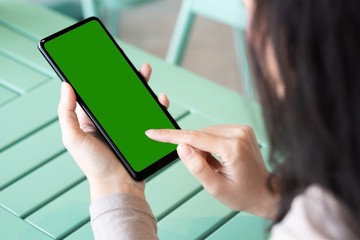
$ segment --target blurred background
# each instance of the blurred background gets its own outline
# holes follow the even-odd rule
[[[230,26],[209,19],[204,17],[199,16],[195,18],[193,26],[182,64],[183,67],[208,79],[233,90],[239,93],[243,93],[236,58],[233,32]],[[145,4],[139,4],[134,7],[128,8],[122,11],[117,20],[118,24],[118,38],[137,47],[161,58],[165,59],[178,15],[182,0],[156,0],[154,1],[143,1]],[[82,13],[80,0],[30,0],[36,3],[42,4],[48,7],[77,19],[82,19]]]

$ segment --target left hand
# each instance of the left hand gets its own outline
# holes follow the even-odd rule
[[[89,181],[91,197],[92,201],[106,195],[117,193],[125,193],[138,196],[144,198],[145,181],[137,182],[131,177],[111,150],[95,126],[82,109],[81,107],[76,104],[76,97],[74,91],[68,83],[62,83],[61,96],[58,109],[59,120],[61,128],[63,141],[64,145],[75,160]],[[149,64],[145,64],[141,67],[140,72],[147,82],[151,74],[151,68]],[[167,108],[170,103],[165,95],[159,95],[159,102]]]

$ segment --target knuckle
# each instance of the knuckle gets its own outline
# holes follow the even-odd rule
[[[236,137],[232,138],[233,140],[233,144],[237,145],[241,145],[245,142],[248,142],[251,138],[255,136],[254,132],[252,127],[248,126],[242,126],[236,130]]]
[[[252,129],[251,126],[245,125],[241,128],[243,128],[245,132],[251,132]]]
[[[195,141],[197,140],[199,136],[199,132],[194,130],[189,130],[189,132],[188,130],[185,138],[185,141],[190,143]]]
[[[254,135],[254,131],[252,127],[250,126],[243,126],[243,129],[246,134],[250,136]]]
[[[231,155],[233,157],[237,159],[240,155],[244,146],[244,139],[238,138],[229,138],[228,140],[227,138],[227,143],[224,150],[227,155]]]
[[[247,134],[247,131],[245,127],[240,127],[242,128],[238,128],[237,131],[237,135],[236,137],[240,139],[242,139],[246,138]]]
[[[245,133],[244,129],[241,127],[234,129],[234,136],[238,137],[242,137]]]

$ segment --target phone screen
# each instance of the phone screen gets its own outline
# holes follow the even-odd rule
[[[125,164],[131,167],[135,174],[145,170],[159,161],[164,163],[169,161],[175,156],[176,146],[168,143],[160,143],[148,138],[144,132],[149,129],[158,129],[162,128],[171,129],[179,128],[177,124],[158,102],[154,94],[142,79],[137,71],[105,29],[98,19],[92,18],[86,20],[81,23],[64,30],[41,41],[38,47],[47,55],[47,59],[52,65],[63,80],[69,82],[77,93],[78,100],[86,111],[100,128],[121,159],[125,158]],[[156,170],[152,169],[149,173]]]

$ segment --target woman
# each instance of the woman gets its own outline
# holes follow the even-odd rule
[[[154,140],[178,144],[178,153],[183,163],[210,194],[234,210],[245,211],[275,220],[270,234],[272,239],[360,239],[360,207],[360,112],[357,105],[360,97],[360,13],[360,1],[352,0],[283,0],[254,1],[248,0],[246,4],[249,17],[248,36],[250,58],[260,101],[263,107],[271,148],[270,158],[274,171],[270,174],[265,167],[252,129],[245,126],[228,125],[211,127],[198,131],[170,130],[149,130],[145,133]],[[91,209],[92,225],[96,239],[156,239],[156,221],[144,197],[145,182],[134,182],[106,145],[97,138],[98,134],[93,125],[80,109],[75,112],[76,105],[74,92],[68,84],[63,84],[59,110],[59,116],[65,145],[87,177],[90,185],[92,204]],[[151,69],[147,64],[139,71],[149,80]],[[165,107],[169,104],[167,98],[163,95],[158,98]],[[221,157],[221,163],[212,158],[211,152]]]

